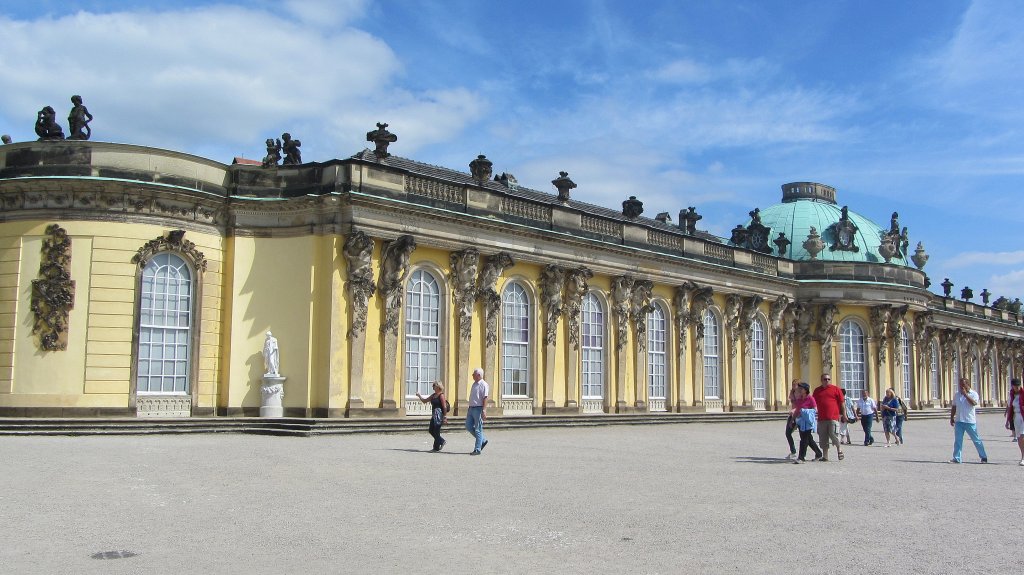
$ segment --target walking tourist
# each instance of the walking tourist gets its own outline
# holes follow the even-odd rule
[[[897,397],[899,404],[899,409],[896,415],[895,433],[899,441],[898,445],[904,445],[904,440],[903,429],[909,410],[905,400],[897,395]]]
[[[467,430],[475,439],[474,449],[470,455],[479,455],[488,443],[483,431],[483,425],[486,418],[486,407],[489,394],[489,385],[483,378],[484,373],[482,368],[475,368],[472,374],[474,381],[470,390],[469,403],[465,424]]]
[[[441,450],[446,443],[441,434],[442,425],[447,422],[447,418],[445,414],[450,410],[450,405],[446,399],[444,393],[444,386],[439,382],[434,382],[432,386],[433,392],[430,396],[425,397],[418,393],[415,395],[424,403],[431,402],[431,417],[428,429],[429,434],[434,438],[432,451],[437,452]]]
[[[987,463],[988,459],[983,443],[977,432],[976,423],[976,407],[979,401],[979,395],[971,389],[971,384],[967,378],[961,377],[959,381],[959,388],[952,401],[950,419],[950,424],[954,429],[954,441],[953,456],[949,463],[961,463],[961,455],[964,433],[966,432],[973,442],[980,458],[981,463]]]
[[[843,398],[839,388],[831,383],[831,376],[825,373],[821,377],[821,384],[812,393],[818,408],[818,433],[820,446],[823,453],[821,461],[829,461],[828,457],[830,441],[836,445],[838,459],[842,460],[844,456],[839,440],[838,432],[840,420],[845,419],[843,412]]]
[[[845,437],[845,444],[849,445],[852,444],[849,426],[852,422],[856,420],[856,409],[855,402],[847,395],[845,387],[840,389],[843,396],[843,410],[845,417],[840,426],[840,443],[843,443]]]
[[[865,434],[864,445],[868,446],[874,443],[872,432],[873,421],[877,419],[877,405],[873,398],[870,397],[866,389],[861,391],[862,397],[857,403],[857,414],[861,422]]]
[[[1018,443],[1021,455],[1021,459],[1019,465],[1024,466],[1024,394],[1022,391],[1021,380],[1014,377],[1011,381],[1011,388],[1006,413],[1007,420],[1006,427],[1011,430]]]
[[[785,435],[789,446],[790,452],[786,459],[791,459],[797,456],[797,451],[792,434],[797,430],[796,421],[796,417],[797,413],[795,409],[795,402],[797,397],[799,380],[794,379],[791,384],[791,388],[788,395],[789,406],[789,414],[786,421]]]
[[[797,413],[796,422],[800,432],[800,447],[798,456],[792,463],[798,464],[806,461],[805,457],[808,447],[815,453],[815,461],[822,459],[822,451],[814,440],[813,435],[817,425],[817,409],[815,399],[809,395],[810,389],[808,383],[798,383],[796,395],[794,402],[794,412]]]
[[[901,442],[896,432],[896,418],[899,412],[900,406],[900,402],[892,388],[888,388],[885,392],[885,396],[879,406],[882,417],[883,425],[883,429],[886,439],[886,443],[885,447],[889,447],[893,441],[897,446]]]

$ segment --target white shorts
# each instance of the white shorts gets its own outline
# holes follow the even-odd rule
[[[1018,439],[1024,434],[1024,418],[1020,415],[1014,415],[1014,437]]]

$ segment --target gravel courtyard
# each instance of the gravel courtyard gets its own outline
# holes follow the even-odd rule
[[[781,422],[661,425],[490,431],[490,444],[480,457],[470,457],[471,437],[457,426],[449,430],[446,450],[432,454],[427,433],[297,438],[237,435],[122,437],[2,437],[0,451],[5,470],[0,478],[0,566],[9,574],[168,573],[651,573],[1006,573],[1019,558],[1021,493],[1024,469],[998,414],[978,417],[991,463],[980,466],[973,445],[966,441],[963,465],[950,465],[952,430],[945,420],[908,420],[906,446],[886,448],[879,428],[874,447],[863,447],[858,425],[844,462],[788,464]]]

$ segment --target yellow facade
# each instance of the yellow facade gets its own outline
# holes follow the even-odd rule
[[[838,379],[854,377],[875,397],[888,387],[905,390],[916,408],[938,407],[949,401],[955,376],[976,374],[984,403],[1001,403],[1007,375],[1024,363],[1021,320],[1016,314],[933,296],[924,289],[922,272],[892,268],[893,281],[878,281],[865,296],[864,280],[823,281],[800,270],[832,271],[827,264],[770,258],[703,236],[674,231],[649,219],[615,217],[604,211],[500,188],[499,184],[398,159],[375,161],[367,155],[287,170],[225,165],[165,150],[87,142],[39,142],[0,147],[0,193],[4,216],[0,224],[0,415],[257,415],[264,400],[263,341],[270,330],[279,342],[284,414],[305,417],[392,417],[418,413],[412,391],[426,374],[446,384],[458,412],[464,410],[471,368],[485,367],[497,415],[783,410],[792,378],[815,382],[826,369]],[[172,252],[192,273],[187,343],[161,348],[188,350],[184,389],[157,392],[139,387],[140,374],[152,376],[156,359],[140,356],[141,339],[160,332],[140,320],[148,294],[141,278],[153,256]],[[33,288],[47,264],[44,248],[54,225],[68,237],[67,270],[75,288],[61,337],[66,349],[43,350]],[[434,308],[410,306],[413,274],[433,291],[438,317],[421,324],[436,333],[415,341],[410,314]],[[514,325],[493,297],[505,297],[520,287],[524,316]],[[359,232],[371,241],[357,269],[345,246]],[[550,274],[586,271],[584,291]],[[80,164],[86,156],[92,170],[70,178],[60,167]],[[404,260],[390,251],[406,237],[416,241]],[[663,321],[650,341],[646,323],[655,309]],[[909,329],[909,365],[904,366],[901,334]],[[506,339],[525,333],[529,338],[509,353]],[[183,371],[186,359],[176,356],[163,364]],[[388,274],[394,274],[399,291],[385,293]],[[703,333],[706,320],[717,326],[714,339]],[[361,304],[355,278],[367,278]],[[387,308],[401,295],[402,307]]]

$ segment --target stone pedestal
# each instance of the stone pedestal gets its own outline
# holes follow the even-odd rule
[[[286,377],[278,375],[272,375],[268,374],[263,376],[263,384],[261,388],[261,398],[260,417],[273,418],[282,418],[284,414],[282,401],[284,396],[284,384]]]

